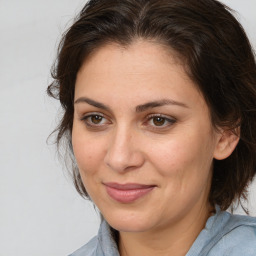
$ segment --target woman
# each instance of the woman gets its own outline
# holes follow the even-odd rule
[[[215,0],[100,0],[88,2],[64,37],[60,46],[56,68],[53,73],[54,81],[48,88],[48,93],[60,100],[65,112],[58,128],[57,143],[63,140],[69,143],[71,155],[75,157],[73,169],[74,183],[79,193],[93,201],[102,214],[102,221],[98,235],[72,255],[122,256],[153,255],[245,255],[256,255],[256,219],[248,216],[235,216],[224,211],[241,199],[246,199],[246,186],[253,180],[256,170],[256,65],[252,49],[243,29],[227,7]]]

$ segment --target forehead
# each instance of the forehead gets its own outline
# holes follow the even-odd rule
[[[169,96],[174,100],[182,100],[187,101],[190,99],[197,101],[201,95],[196,86],[187,75],[179,58],[164,46],[156,43],[140,40],[126,47],[121,46],[117,44],[111,44],[105,45],[94,52],[84,62],[77,75],[75,93],[75,97],[82,96],[90,96],[100,98],[107,101],[107,97],[114,96],[116,100],[123,97],[124,100],[129,100],[132,102],[136,100],[146,101],[151,100],[159,100],[156,98],[165,98]]]
[[[178,54],[165,45],[159,43],[155,41],[150,41],[142,39],[138,39],[128,45],[121,45],[117,43],[109,43],[101,46],[92,52],[85,60],[78,73],[82,71],[84,68],[88,69],[93,61],[93,68],[91,71],[97,72],[96,68],[100,68],[100,72],[110,69],[116,68],[117,71],[127,72],[132,70],[132,72],[137,71],[149,71],[152,67],[154,70],[156,65],[167,63],[173,64],[180,65],[181,69],[183,67],[182,63],[181,58],[178,57]],[[114,64],[119,64],[115,67]]]

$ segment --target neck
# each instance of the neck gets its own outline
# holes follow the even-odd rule
[[[208,206],[203,208],[192,209],[189,214],[183,217],[174,223],[167,225],[163,227],[158,227],[153,230],[142,232],[119,232],[119,250],[121,256],[142,256],[140,255],[155,256],[155,255],[162,256],[170,255],[175,256],[185,256],[201,231],[204,227],[207,220],[210,216],[212,211],[212,207]]]

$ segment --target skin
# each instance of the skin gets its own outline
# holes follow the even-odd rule
[[[211,124],[209,110],[205,101],[199,90],[186,74],[181,64],[171,51],[158,44],[142,40],[138,40],[125,48],[115,44],[109,44],[102,47],[95,52],[84,62],[77,75],[75,90],[74,118],[73,122],[72,141],[74,152],[83,182],[90,197],[110,225],[120,232],[119,249],[121,255],[185,255],[202,229],[211,213],[212,207],[208,202],[208,198],[212,173],[212,163],[214,158],[222,159],[231,154],[238,141],[232,133],[217,132]],[[133,183],[155,185],[154,189],[144,196],[130,203],[120,203],[110,197],[106,191],[105,182],[115,182],[120,184]],[[168,104],[161,106],[145,108],[137,106],[150,102],[163,101]]]

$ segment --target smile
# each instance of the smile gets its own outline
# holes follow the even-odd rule
[[[110,183],[104,183],[105,187],[106,185],[106,190],[109,196],[116,201],[120,202],[121,203],[129,203],[133,202],[151,192],[156,186],[154,185],[130,184],[126,184]]]

